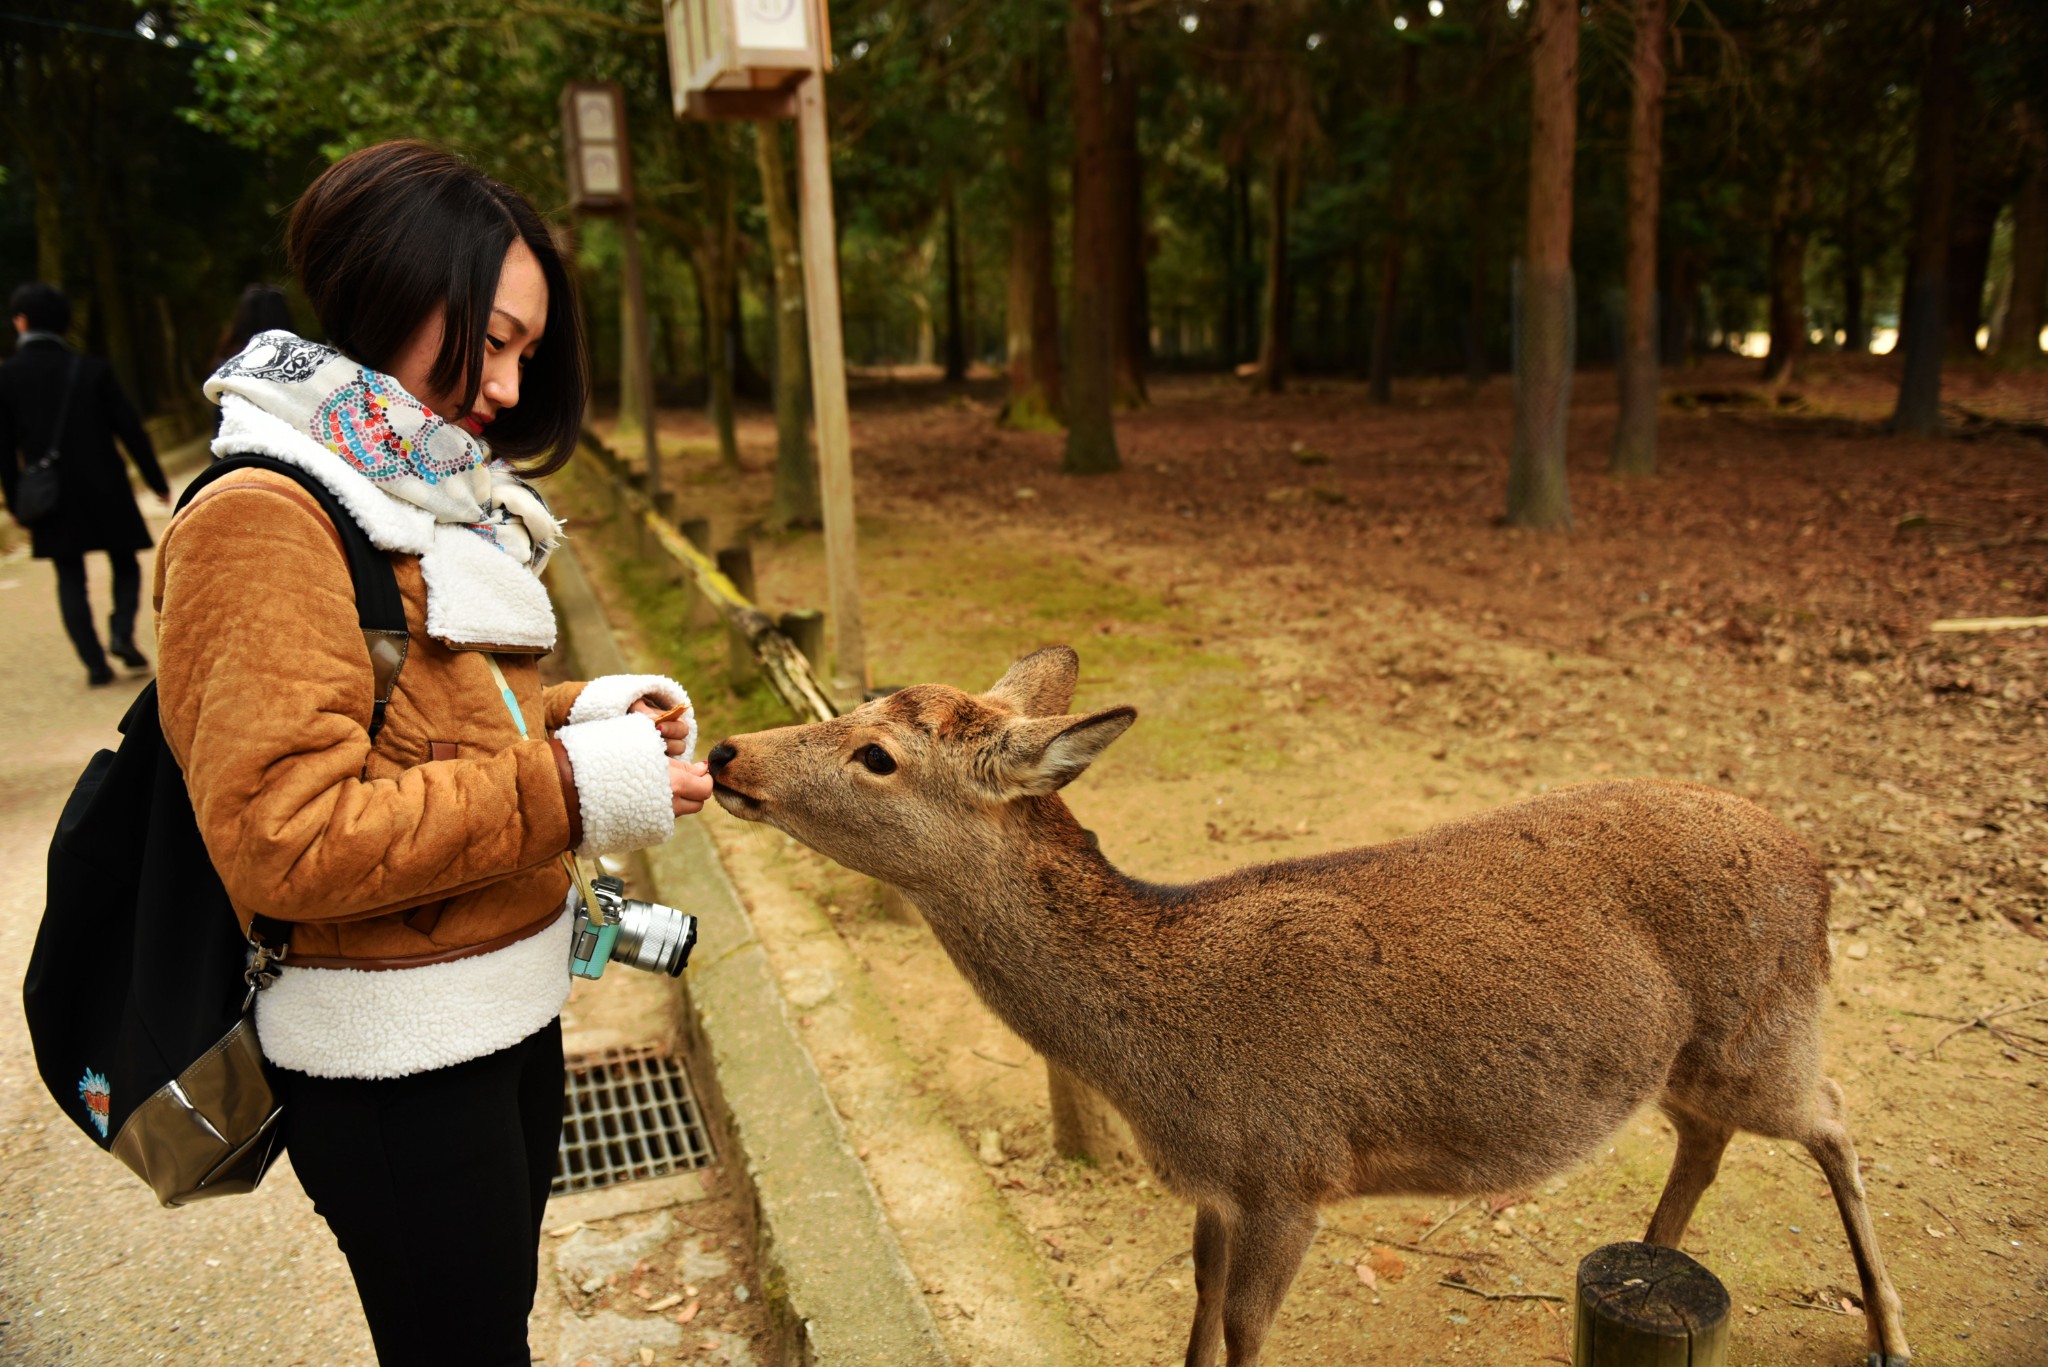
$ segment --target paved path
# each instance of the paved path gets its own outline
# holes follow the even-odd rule
[[[160,1209],[141,1182],[88,1141],[57,1111],[36,1074],[20,1009],[19,983],[44,905],[44,863],[49,833],[80,769],[95,750],[108,744],[141,679],[91,691],[61,629],[50,566],[24,557],[0,560],[0,1364],[305,1364],[309,1367],[353,1367],[374,1361],[353,1287],[334,1241],[283,1162],[257,1193],[173,1211]],[[94,606],[103,621],[110,600],[104,557],[92,558]],[[152,656],[146,601],[140,638]],[[162,510],[144,500],[159,532]]]

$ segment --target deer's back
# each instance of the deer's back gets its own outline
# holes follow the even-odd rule
[[[1209,1116],[1154,1095],[1127,1098],[1175,1148],[1231,1143],[1232,1133],[1274,1143],[1276,1124],[1300,1142],[1300,1161],[1332,1164],[1341,1132],[1348,1161],[1375,1170],[1330,1176],[1332,1189],[1427,1190],[1503,1187],[1567,1164],[1658,1091],[1678,1066],[1740,1067],[1742,1054],[1790,1027],[1810,1031],[1828,966],[1825,876],[1798,838],[1753,804],[1714,789],[1662,782],[1615,782],[1573,787],[1381,846],[1245,869],[1209,882],[1152,893],[1151,970],[1136,977],[1174,1027]],[[1201,1049],[1221,1059],[1270,1061],[1263,1066],[1200,1070]]]

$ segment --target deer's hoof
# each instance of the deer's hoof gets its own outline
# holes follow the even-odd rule
[[[1875,1350],[1869,1353],[1867,1361],[1868,1367],[1910,1367],[1910,1354],[1896,1354]]]

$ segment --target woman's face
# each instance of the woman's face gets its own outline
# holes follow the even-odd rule
[[[474,435],[482,435],[490,422],[502,411],[518,404],[523,367],[541,343],[550,295],[538,258],[523,241],[515,241],[505,256],[488,324],[480,387],[475,402],[467,412],[459,410],[461,392],[434,392],[429,379],[444,336],[445,320],[438,310],[430,313],[389,366],[389,373],[411,394],[444,419],[460,424]]]

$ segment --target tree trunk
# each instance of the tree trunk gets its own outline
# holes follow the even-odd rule
[[[1239,326],[1238,349],[1232,358],[1232,364],[1256,360],[1261,346],[1259,328],[1259,279],[1255,243],[1256,234],[1252,206],[1250,169],[1241,164],[1235,168],[1234,199],[1237,217],[1237,264],[1232,276],[1232,287],[1235,291]]]
[[[1009,396],[1000,420],[1004,426],[1033,430],[1057,428],[1061,409],[1061,379],[1052,202],[1046,143],[1046,97],[1042,55],[1033,51],[1017,59],[1006,152],[1010,176],[1010,255],[1007,302],[1007,347]]]
[[[1946,343],[1949,354],[1968,357],[1979,353],[1977,335],[1983,324],[1983,295],[1990,262],[1992,241],[1997,219],[2003,207],[2000,194],[1979,192],[1956,215],[1947,261]]]
[[[967,373],[967,353],[964,327],[956,189],[949,176],[943,188],[946,329],[944,381],[953,384],[964,383]]]
[[[1624,344],[1618,369],[1619,413],[1609,472],[1620,476],[1647,476],[1655,473],[1659,386],[1658,347],[1657,248],[1660,201],[1661,146],[1667,16],[1666,0],[1635,0],[1635,35],[1631,68],[1632,104],[1627,170],[1627,229]]]
[[[1068,432],[1062,470],[1074,474],[1108,473],[1120,468],[1113,419],[1113,317],[1116,297],[1113,282],[1113,193],[1105,85],[1103,17],[1099,0],[1075,0],[1068,27],[1076,149],[1073,176],[1073,255],[1070,309],[1072,336],[1070,373],[1067,386]]]
[[[1469,293],[1465,328],[1466,374],[1469,387],[1476,390],[1486,382],[1491,372],[1487,349],[1491,318],[1488,306],[1487,288],[1489,239],[1484,227],[1483,213],[1484,205],[1475,201],[1469,272]]]
[[[706,368],[708,413],[717,435],[722,463],[735,470],[739,465],[735,425],[735,405],[729,322],[730,294],[724,274],[724,253],[710,243],[700,243],[692,250],[690,259],[703,311],[704,334],[702,342]]]
[[[777,436],[777,454],[770,524],[776,528],[821,526],[822,518],[817,467],[806,428],[809,400],[807,338],[801,256],[779,121],[754,124],[757,168],[761,183],[771,258],[776,341],[774,398]]]
[[[1145,281],[1146,264],[1143,189],[1144,166],[1138,144],[1138,81],[1126,22],[1118,24],[1118,41],[1110,48],[1107,105],[1111,194],[1112,281],[1114,289],[1112,349],[1115,403],[1121,409],[1141,408],[1148,402],[1145,373],[1149,327]]]
[[[637,344],[634,320],[635,301],[631,297],[633,283],[626,268],[624,234],[631,229],[624,216],[612,218],[610,225],[619,236],[620,258],[618,310],[619,320],[619,370],[618,399],[613,449],[623,452],[639,444],[643,392],[649,380],[642,363],[645,358]]]
[[[1576,118],[1576,73],[1579,33],[1578,0],[1535,0],[1527,256],[1520,281],[1517,338],[1515,425],[1508,484],[1507,519],[1510,525],[1543,529],[1572,526],[1565,462],[1573,361],[1574,309],[1570,250]]]
[[[1242,358],[1246,349],[1243,343],[1245,327],[1239,287],[1244,251],[1240,241],[1244,233],[1239,212],[1240,188],[1245,174],[1240,163],[1228,166],[1225,202],[1225,213],[1222,329],[1220,358],[1226,368],[1234,367]]]
[[[1264,329],[1257,370],[1257,386],[1269,393],[1281,392],[1292,369],[1291,339],[1293,283],[1287,269],[1288,219],[1294,184],[1291,149],[1282,147],[1275,156],[1270,188],[1268,249]]]
[[[1788,382],[1796,379],[1809,342],[1805,308],[1804,272],[1808,238],[1807,217],[1811,207],[1811,168],[1788,164],[1782,171],[1775,191],[1770,256],[1769,348],[1762,375],[1767,382]]]
[[[1399,279],[1405,248],[1409,183],[1413,160],[1407,149],[1411,141],[1410,128],[1418,91],[1420,42],[1412,40],[1406,44],[1398,89],[1395,144],[1397,149],[1390,172],[1389,201],[1379,274],[1377,307],[1369,361],[1370,396],[1374,403],[1386,404],[1391,401],[1391,360]]]
[[[35,196],[36,265],[37,279],[60,288],[64,285],[64,219],[61,196],[61,168],[64,161],[55,126],[45,113],[51,108],[50,82],[44,73],[45,56],[33,46],[23,50],[20,61],[21,84],[20,97],[10,122],[30,167]]]
[[[2011,249],[2010,300],[1995,355],[2000,364],[2010,367],[2033,367],[2045,359],[2039,341],[2048,304],[2044,302],[2044,286],[2048,286],[2048,139],[2037,126],[2033,126],[2028,167],[2016,200]]]
[[[1955,176],[1954,74],[1960,37],[1960,7],[1949,0],[1930,0],[1932,31],[1922,82],[1915,154],[1916,191],[1913,238],[1898,343],[1904,364],[1891,429],[1918,435],[1938,435],[1942,429],[1940,402],[1944,339],[1945,280]]]

